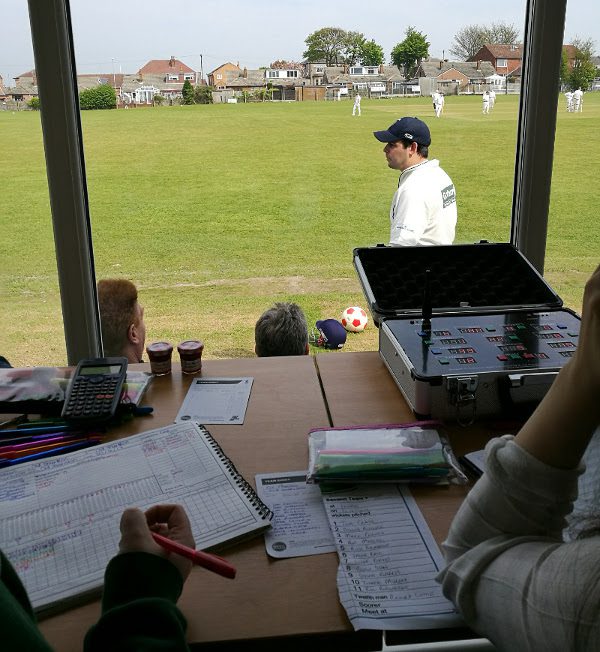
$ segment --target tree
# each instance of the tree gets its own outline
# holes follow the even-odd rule
[[[382,47],[377,44],[374,40],[366,41],[363,45],[360,60],[361,64],[365,66],[380,66],[384,61],[384,51]]]
[[[40,110],[41,106],[40,100],[38,96],[33,96],[27,103],[28,107],[33,110]]]
[[[213,98],[212,94],[213,88],[210,86],[203,85],[199,85],[194,88],[193,96],[195,104],[213,104]]]
[[[453,46],[449,52],[460,60],[467,60],[473,57],[481,48],[485,43],[496,44],[513,44],[517,42],[519,34],[517,28],[513,25],[501,22],[495,22],[488,26],[473,24],[465,27],[458,31],[454,38]]]
[[[270,64],[269,69],[296,70],[300,70],[304,68],[304,64],[298,62],[283,60],[276,60]]]
[[[577,38],[572,41],[575,48],[575,58],[568,80],[571,90],[575,90],[579,88],[583,90],[587,90],[596,75],[596,69],[591,59],[594,54],[594,42],[591,38],[585,40]]]
[[[106,83],[92,88],[86,89],[80,92],[79,96],[80,100],[80,106],[82,110],[107,109],[111,109],[116,108],[116,96],[114,88]]]
[[[341,28],[335,27],[325,27],[310,34],[305,40],[307,48],[302,55],[310,62],[314,62],[325,61],[327,66],[337,65],[343,62],[344,57],[347,32]]]
[[[183,98],[182,103],[185,105],[189,105],[194,104],[194,92],[192,84],[189,80],[185,80],[182,90],[182,96]]]
[[[365,36],[362,33],[353,31],[347,31],[344,40],[342,54],[343,63],[351,66],[356,64],[360,60],[364,46],[366,42]]]
[[[427,36],[414,28],[409,26],[406,31],[406,38],[395,46],[391,53],[392,62],[403,72],[406,79],[412,78],[423,58],[428,57],[430,43],[426,40]]]

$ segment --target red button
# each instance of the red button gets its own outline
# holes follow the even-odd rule
[[[499,355],[498,354],[497,359],[501,361],[506,361],[508,360],[508,356],[504,355]]]

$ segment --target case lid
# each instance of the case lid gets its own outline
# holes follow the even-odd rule
[[[376,322],[381,318],[420,313],[423,308],[426,277],[429,277],[429,294],[432,313],[457,313],[477,311],[503,311],[527,308],[555,309],[562,307],[562,299],[554,292],[528,260],[512,244],[482,242],[475,244],[436,246],[406,247],[380,246],[354,249],[354,263],[367,300]]]

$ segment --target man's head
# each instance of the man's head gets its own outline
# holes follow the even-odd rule
[[[415,117],[403,117],[390,126],[387,130],[373,132],[374,136],[381,142],[386,143],[384,150],[389,167],[402,171],[427,159],[428,155],[428,148],[431,143],[431,137],[429,129],[424,122]]]
[[[124,279],[106,279],[98,281],[98,297],[101,320],[101,326],[104,352],[104,356],[124,356],[133,364],[141,361],[144,348],[146,329],[143,316],[144,311],[138,300],[138,295],[136,287],[132,282]]]
[[[276,303],[273,307],[264,312],[257,321],[255,327],[255,351],[257,356],[262,357],[298,355],[305,355],[309,352],[307,323],[304,314],[298,305],[294,303]]]

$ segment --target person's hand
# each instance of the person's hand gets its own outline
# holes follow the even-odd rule
[[[150,508],[144,514],[141,510],[134,508],[126,509],[122,515],[120,524],[121,538],[119,545],[119,552],[145,552],[167,558],[177,567],[185,581],[192,568],[192,562],[180,555],[167,551],[154,541],[150,532],[155,532],[193,549],[196,548],[189,520],[183,507],[176,505],[157,505]]]
[[[583,387],[593,396],[596,403],[600,405],[600,265],[587,282],[585,287],[583,299],[582,320],[577,350],[573,360],[573,366],[577,371],[577,375]]]

